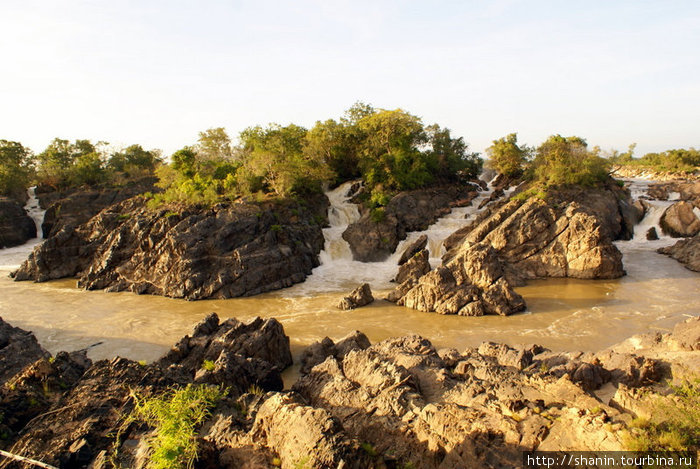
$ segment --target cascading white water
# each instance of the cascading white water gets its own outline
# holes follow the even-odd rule
[[[347,182],[326,194],[331,204],[328,212],[329,226],[323,230],[325,240],[324,249],[319,255],[321,265],[313,270],[312,275],[303,282],[283,291],[286,297],[305,296],[324,293],[348,291],[363,283],[369,283],[374,290],[385,290],[394,287],[390,280],[397,274],[399,258],[408,245],[424,234],[428,236],[428,246],[431,265],[436,266],[441,262],[441,257],[444,252],[443,241],[451,234],[470,223],[473,218],[488,206],[478,208],[484,200],[492,194],[491,184],[477,196],[468,207],[456,208],[423,231],[409,233],[406,239],[400,242],[393,255],[381,262],[366,263],[353,260],[349,244],[341,236],[348,226],[360,218],[358,207],[349,201],[353,194],[348,194],[355,182]]]
[[[24,245],[4,249],[0,249],[0,270],[15,270],[25,260],[32,251],[34,247],[42,242],[42,234],[41,225],[43,221],[45,211],[41,208],[35,192],[36,186],[28,188],[28,199],[24,207],[25,210],[33,220],[37,228],[37,237],[27,241]]]
[[[634,228],[633,238],[628,241],[622,241],[615,243],[621,250],[634,249],[655,250],[660,247],[672,244],[677,240],[663,233],[663,231],[660,226],[660,220],[665,210],[674,203],[680,200],[680,194],[675,192],[669,193],[668,200],[658,200],[649,198],[648,194],[649,186],[653,181],[642,179],[626,179],[625,181],[628,185],[633,200],[643,200],[647,208],[644,217]],[[659,239],[657,240],[646,240],[647,232],[654,227]]]
[[[350,193],[354,184],[358,182],[349,181],[326,193],[331,205],[328,210],[329,227],[323,229],[323,233],[325,241],[324,245],[324,249],[319,255],[319,259],[322,265],[331,263],[335,260],[344,259],[351,259],[352,256],[349,244],[342,238],[342,234],[350,224],[356,221],[360,218],[360,214],[357,205],[348,201],[354,194]]]

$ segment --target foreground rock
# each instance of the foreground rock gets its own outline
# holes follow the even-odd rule
[[[338,305],[338,309],[345,310],[350,310],[367,305],[374,301],[370,286],[366,282],[353,291],[347,296],[342,299]]]
[[[37,232],[35,223],[22,207],[16,200],[4,197],[0,197],[0,248],[16,246],[24,244],[28,240],[36,237]]]
[[[366,211],[358,221],[350,225],[343,234],[343,238],[349,243],[354,259],[364,262],[371,262],[382,261],[392,254],[401,240],[405,239],[408,232],[424,230],[439,218],[449,213],[452,207],[468,206],[481,188],[472,184],[455,184],[431,188],[402,192],[392,198],[384,209],[380,218],[373,217],[371,211]]]
[[[682,263],[690,270],[700,272],[700,233],[692,238],[684,239],[677,242],[673,246],[665,247],[658,249],[658,253],[666,254]]]
[[[125,359],[103,360],[91,365],[78,356],[58,355],[52,361],[43,356],[13,377],[13,389],[3,386],[0,407],[12,428],[3,444],[8,451],[61,467],[147,467],[152,452],[147,442],[155,430],[147,424],[125,420],[134,407],[134,395],[141,400],[193,382],[222,384],[231,388],[199,429],[197,467],[367,468],[373,467],[470,468],[522,467],[522,451],[571,450],[611,451],[624,450],[622,435],[632,418],[653,412],[654,392],[663,392],[667,378],[678,381],[700,373],[700,317],[676,325],[672,333],[637,336],[599,353],[553,352],[536,345],[516,347],[486,342],[477,348],[437,350],[427,339],[413,335],[372,344],[358,331],[336,342],[326,338],[308,348],[302,355],[302,376],[289,392],[274,391],[258,380],[249,390],[241,389],[240,377],[254,369],[256,377],[289,364],[289,343],[278,321],[257,319],[247,324],[232,319],[222,322],[213,314],[202,321],[161,360],[146,366]],[[21,399],[37,395],[41,382],[49,383],[40,400],[41,413],[19,404]],[[1,460],[0,467],[20,467],[16,462]],[[215,360],[216,368],[207,370],[210,360]]]
[[[15,375],[25,367],[42,357],[49,356],[48,352],[41,347],[33,334],[18,328],[12,326],[0,318],[0,385],[4,385],[8,380]]]
[[[664,211],[659,223],[664,233],[672,237],[691,237],[700,233],[700,220],[696,214],[693,205],[688,202],[682,201],[673,204]]]
[[[68,224],[45,241],[14,274],[15,280],[33,280],[38,282],[67,277],[77,277],[79,286],[91,290],[128,291],[189,299],[228,298],[256,294],[289,286],[302,281],[318,263],[318,254],[323,246],[322,227],[314,221],[326,213],[327,199],[319,197],[315,205],[302,206],[294,202],[262,205],[244,204],[220,204],[212,208],[171,207],[154,211],[147,208],[145,197],[135,197],[109,207],[82,225],[76,226]]]

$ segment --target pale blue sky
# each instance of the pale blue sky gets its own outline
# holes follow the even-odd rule
[[[624,150],[630,142],[638,142],[638,157],[645,152],[700,145],[700,3],[696,1],[569,1],[310,1],[278,2],[218,1],[0,1],[0,138],[18,140],[39,152],[55,137],[106,140],[114,144],[140,143],[169,153],[196,140],[198,131],[223,125],[233,137],[248,125],[292,122],[309,127],[318,119],[337,118],[358,99],[382,108],[402,108],[423,118],[426,124],[437,122],[466,139],[475,151],[482,151],[494,139],[517,131],[522,142],[537,144],[553,133],[584,136],[591,145]]]

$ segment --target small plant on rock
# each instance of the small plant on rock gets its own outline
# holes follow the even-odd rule
[[[210,414],[211,410],[221,398],[225,396],[226,391],[219,387],[189,384],[184,388],[170,390],[160,396],[149,398],[141,398],[135,395],[136,405],[131,415],[127,419],[125,426],[134,421],[142,421],[155,428],[155,434],[148,442],[152,452],[148,467],[152,469],[173,469],[192,468],[194,462],[197,457],[198,446],[196,438],[198,428]]]

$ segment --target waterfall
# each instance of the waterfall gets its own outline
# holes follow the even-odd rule
[[[350,191],[357,182],[346,182],[337,188],[325,193],[331,203],[328,211],[329,227],[322,230],[325,239],[324,248],[319,255],[320,264],[305,281],[284,291],[284,296],[307,296],[325,293],[349,291],[362,283],[369,283],[374,290],[387,290],[396,286],[389,281],[395,276],[398,270],[398,260],[407,246],[423,234],[427,235],[431,266],[438,266],[444,253],[443,241],[454,232],[470,223],[480,212],[486,209],[487,205],[479,209],[480,204],[491,195],[493,190],[491,184],[475,198],[468,207],[455,208],[448,214],[440,218],[424,231],[408,233],[407,238],[399,243],[394,253],[386,261],[366,263],[353,260],[349,244],[341,236],[349,225],[361,218],[357,205],[349,202],[353,195]],[[506,198],[515,189],[506,190]]]
[[[673,244],[677,240],[663,233],[663,231],[660,226],[660,219],[667,208],[680,199],[680,194],[676,192],[669,193],[668,200],[662,200],[650,199],[648,195],[648,190],[650,185],[653,181],[638,179],[625,179],[632,197],[634,201],[643,200],[646,206],[646,210],[643,218],[634,228],[633,238],[628,241],[620,241],[615,244],[620,248],[635,248],[649,250],[656,250],[657,248]],[[655,228],[659,239],[651,241],[646,239],[647,231],[651,228]]]
[[[34,221],[35,225],[37,229],[37,238],[43,238],[42,231],[42,225],[44,217],[45,211],[40,206],[39,200],[36,196],[36,186],[31,186],[27,192],[29,197],[25,205],[24,209]]]
[[[43,221],[45,211],[40,206],[35,192],[36,188],[34,185],[27,190],[28,199],[24,207],[25,210],[33,220],[37,228],[37,237],[27,241],[24,245],[8,248],[0,249],[0,270],[8,271],[16,269],[28,256],[38,244],[42,243],[42,234],[41,225]]]

